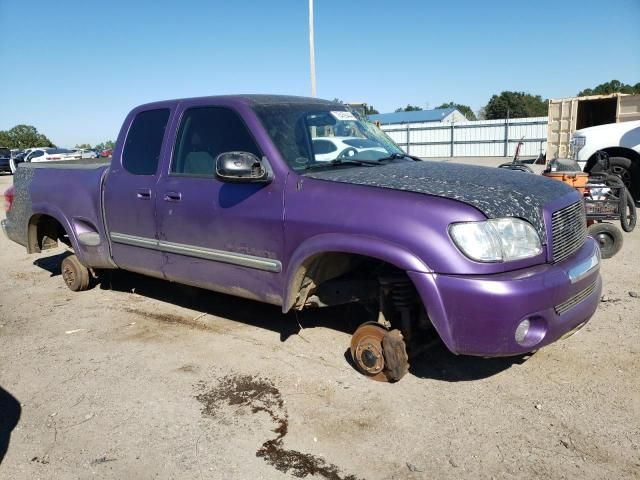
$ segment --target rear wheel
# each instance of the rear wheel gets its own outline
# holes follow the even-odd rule
[[[90,282],[90,277],[89,270],[84,265],[83,266],[75,255],[66,256],[62,261],[61,266],[63,280],[70,290],[75,291],[82,291],[88,289]]]
[[[618,228],[611,224],[607,223],[596,223],[588,226],[588,234],[596,240],[600,247],[602,257],[606,259],[612,257],[619,252],[623,244],[623,238],[622,233]]]

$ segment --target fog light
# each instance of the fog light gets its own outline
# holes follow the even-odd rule
[[[523,344],[528,333],[531,323],[529,319],[526,319],[521,322],[516,329],[515,334],[515,339],[518,344]]]

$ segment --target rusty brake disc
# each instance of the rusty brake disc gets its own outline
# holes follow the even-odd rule
[[[356,367],[359,371],[373,380],[386,382],[399,380],[408,370],[409,365],[402,334],[397,330],[388,331],[385,327],[376,322],[368,322],[359,326],[353,334],[350,347],[352,358]]]

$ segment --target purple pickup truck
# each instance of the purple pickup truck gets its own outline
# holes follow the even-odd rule
[[[407,155],[380,130],[339,104],[311,98],[262,95],[238,95],[172,100],[143,105],[130,112],[121,128],[110,164],[96,160],[19,165],[12,188],[5,193],[9,211],[1,226],[8,237],[34,253],[65,243],[74,252],[62,261],[62,278],[73,291],[88,289],[93,276],[106,269],[121,269],[281,306],[283,312],[359,302],[372,319],[356,329],[350,345],[354,364],[360,372],[376,380],[397,381],[408,370],[408,359],[430,335],[439,337],[452,353],[482,356],[506,356],[526,353],[568,336],[583,326],[595,312],[602,288],[599,272],[600,254],[596,243],[587,235],[583,202],[577,191],[560,182],[500,169],[425,161]]]

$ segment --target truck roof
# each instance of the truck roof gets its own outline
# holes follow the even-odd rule
[[[264,105],[287,104],[307,104],[330,105],[339,105],[335,102],[311,97],[283,95],[259,94],[238,94],[236,95],[228,95],[208,96],[184,98],[175,99],[153,102],[137,106],[136,109],[161,106],[165,107],[177,104],[184,101],[194,102],[200,100],[204,103],[218,100],[222,100],[231,104],[239,104],[251,106]]]

